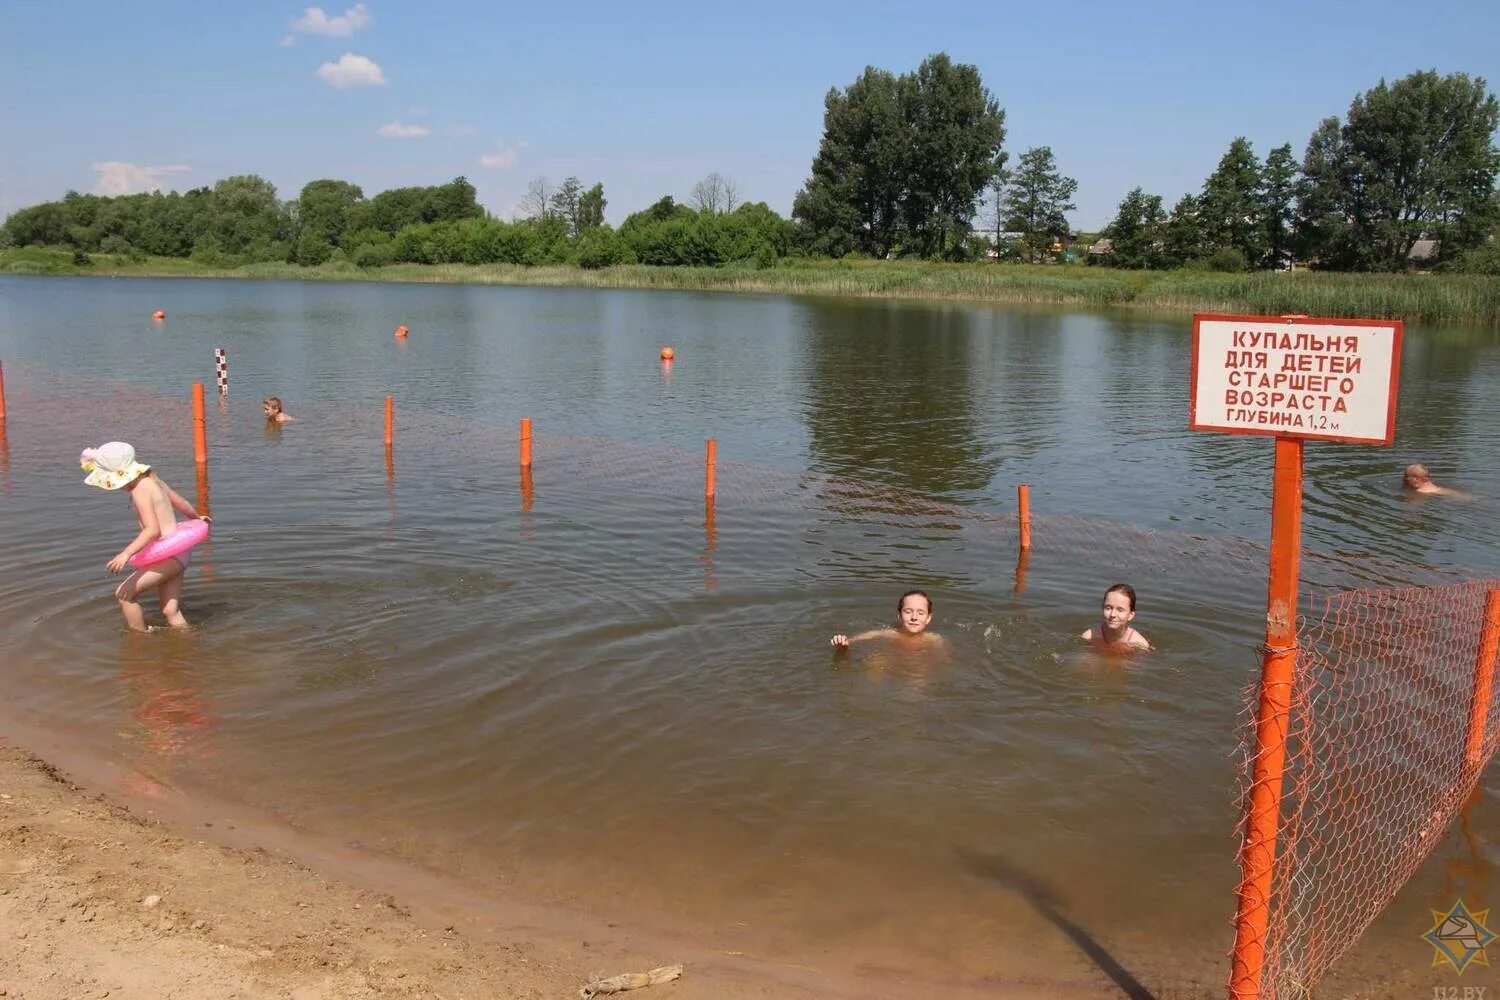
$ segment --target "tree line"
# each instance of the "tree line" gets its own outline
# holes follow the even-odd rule
[[[205,265],[227,267],[271,261],[316,266],[338,259],[365,268],[398,263],[439,264],[571,264],[592,268],[627,263],[710,266],[742,261],[768,267],[792,251],[793,227],[762,203],[740,203],[735,183],[715,173],[695,187],[690,208],[667,197],[631,216],[616,230],[604,222],[605,197],[602,183],[586,188],[573,176],[554,186],[545,178],[533,179],[521,206],[523,217],[508,222],[492,217],[477,202],[475,189],[463,176],[443,185],[392,189],[367,199],[357,184],[325,178],[307,183],[295,199],[281,202],[272,183],[256,176],[231,177],[192,191],[106,197],[69,192],[63,199],[16,211],[0,226],[0,244],[72,247],[82,263],[90,253],[188,258]]]
[[[1104,235],[1111,239],[1110,263],[1123,267],[1160,269],[1201,263],[1219,270],[1281,269],[1296,261],[1340,271],[1398,271],[1410,265],[1500,274],[1500,246],[1496,242],[1500,200],[1494,187],[1500,156],[1494,142],[1499,106],[1482,79],[1423,71],[1389,84],[1384,81],[1355,98],[1344,118],[1328,117],[1314,131],[1299,164],[1289,143],[1273,148],[1262,163],[1245,137],[1235,138],[1198,194],[1185,195],[1166,213],[1161,197],[1137,187],[1125,196]]]
[[[716,173],[698,182],[685,205],[668,196],[612,227],[604,221],[604,185],[536,178],[528,187],[517,220],[503,221],[484,211],[465,177],[437,186],[396,188],[367,198],[358,185],[335,179],[313,180],[292,200],[280,201],[273,185],[258,176],[237,176],[186,192],[103,197],[69,192],[63,199],[18,210],[0,226],[0,245],[71,246],[81,263],[92,253],[187,257],[214,267],[274,260],[312,266],[340,260],[366,267],[395,263],[717,265],[746,262],[765,267],[788,255],[961,261],[1011,256],[1034,262],[1054,260],[1066,240],[1078,182],[1062,173],[1050,146],[1027,148],[1010,168],[1003,110],[975,68],[938,53],[901,76],[870,66],[852,84],[825,95],[823,137],[788,221],[762,203],[743,203],[736,181]],[[1258,158],[1247,139],[1235,139],[1199,192],[1183,196],[1168,213],[1161,198],[1137,187],[1126,195],[1102,236],[1110,240],[1100,262],[1128,268],[1206,267],[1221,270],[1287,267],[1292,260],[1331,270],[1397,271],[1419,258],[1423,266],[1500,273],[1497,125],[1497,102],[1482,79],[1425,70],[1358,95],[1343,118],[1329,117],[1316,128],[1299,163],[1287,143]],[[982,206],[989,210],[986,226],[974,227]]]

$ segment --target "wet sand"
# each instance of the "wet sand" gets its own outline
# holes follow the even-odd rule
[[[756,969],[748,958],[701,956],[675,942],[541,906],[472,898],[377,858],[346,857],[339,878],[291,856],[273,830],[235,816],[187,821],[198,807],[164,798],[149,807],[108,796],[13,743],[9,735],[0,739],[0,995],[9,1000],[76,1000],[83,997],[201,999],[284,997],[305,1000],[382,997],[573,997],[590,978],[688,961],[684,980],[633,995],[677,998],[851,996],[836,984],[801,983]],[[312,855],[329,850],[309,837],[304,846]],[[405,894],[388,891],[404,881]]]
[[[732,998],[892,997],[1013,995],[1049,998],[1098,994],[1060,983],[934,983],[875,968],[851,976],[705,947],[673,931],[620,924],[540,901],[497,898],[454,879],[340,845],[229,806],[187,797],[106,760],[74,755],[64,737],[9,720],[0,727],[0,996],[8,1000],[288,998],[292,1000],[354,1000],[358,998],[573,998],[589,980],[676,963],[687,966],[682,980],[628,994],[641,1000]],[[68,764],[66,771],[21,746],[21,740]]]

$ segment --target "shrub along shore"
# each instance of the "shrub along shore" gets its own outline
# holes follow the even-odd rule
[[[84,257],[63,249],[17,248],[0,251],[0,274],[191,277],[455,283],[719,291],[989,303],[1037,304],[1164,313],[1220,312],[1265,315],[1302,314],[1331,317],[1399,318],[1409,322],[1500,326],[1500,279],[1480,275],[1289,272],[1223,273],[1185,269],[1166,271],[1130,271],[1077,265],[959,264],[905,261],[783,259],[773,266],[680,267],[625,265],[594,269],[566,266],[396,264],[365,269],[340,261],[313,267],[281,263],[250,264],[232,268],[212,268],[187,259],[97,254]]]

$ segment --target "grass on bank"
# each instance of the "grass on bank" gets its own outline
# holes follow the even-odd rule
[[[1500,325],[1500,278],[1473,275],[1349,274],[1304,271],[1233,274],[1199,271],[1129,271],[1095,267],[1004,264],[945,264],[910,261],[785,260],[772,269],[740,264],[715,268],[619,266],[595,270],[564,266],[398,264],[364,270],[346,262],[308,268],[280,262],[219,269],[177,257],[133,260],[125,256],[92,254],[87,265],[77,264],[72,250],[28,247],[0,250],[0,274],[147,276],[463,283],[721,291],[1060,305],[1089,308],[1125,308],[1164,313],[1231,312],[1272,315],[1295,313],[1332,317],[1401,318],[1410,322]]]

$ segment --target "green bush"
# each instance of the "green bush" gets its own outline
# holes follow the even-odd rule
[[[1221,272],[1238,273],[1248,270],[1248,263],[1244,255],[1240,250],[1230,247],[1225,247],[1214,252],[1204,262],[1209,270]]]

